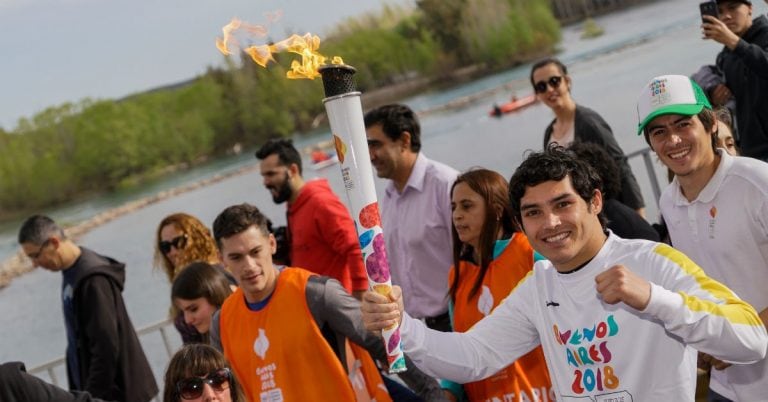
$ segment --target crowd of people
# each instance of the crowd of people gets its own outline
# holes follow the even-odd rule
[[[425,156],[417,114],[404,104],[385,105],[365,112],[364,119],[371,165],[386,185],[379,205],[393,288],[389,295],[371,291],[354,219],[325,179],[304,180],[301,155],[289,140],[268,140],[256,153],[264,186],[276,204],[286,203],[287,227],[276,229],[258,207],[247,203],[225,207],[209,227],[195,217],[179,211],[159,221],[155,238],[155,264],[171,284],[169,315],[184,344],[172,357],[164,374],[163,401],[452,401],[693,400],[698,369],[710,372],[709,401],[768,401],[768,116],[768,22],[764,15],[753,19],[750,0],[718,0],[719,17],[703,16],[702,35],[724,45],[705,85],[687,76],[665,75],[652,78],[637,98],[638,132],[669,172],[670,182],[659,201],[662,224],[653,228],[645,218],[645,201],[625,156],[607,122],[596,111],[573,101],[567,65],[552,57],[534,64],[529,75],[533,91],[556,116],[544,129],[543,150],[529,153],[510,178],[480,167],[461,172]],[[0,401],[149,401],[160,392],[123,302],[124,265],[73,242],[50,217],[34,214],[21,225],[17,241],[35,265],[62,274],[61,298],[67,339],[66,360],[69,392],[27,374],[21,362],[0,364]],[[379,331],[399,325],[407,371],[388,375],[387,346]]]

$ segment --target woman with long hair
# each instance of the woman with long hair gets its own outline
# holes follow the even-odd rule
[[[235,280],[224,268],[220,263],[217,248],[209,229],[198,218],[185,213],[175,213],[165,217],[159,224],[156,231],[155,252],[155,268],[163,271],[168,278],[169,282],[173,282],[182,269],[194,262],[204,262],[214,266],[228,278],[231,284],[236,284]],[[192,326],[185,323],[183,314],[172,305],[171,314],[174,319],[174,325],[181,335],[184,344],[204,341],[203,336]]]
[[[194,262],[183,269],[176,277],[173,282],[171,292],[171,300],[182,316],[186,324],[195,328],[203,336],[203,340],[206,344],[213,315],[222,305],[224,301],[232,292],[230,281],[219,269],[205,262]]]
[[[526,236],[515,227],[510,206],[507,182],[499,173],[485,169],[474,169],[459,175],[451,190],[453,253],[453,264],[449,278],[449,295],[453,310],[453,325],[456,332],[465,332],[494,309],[532,269],[535,259],[539,258],[530,245]],[[508,400],[509,395],[514,395],[514,400],[539,400],[546,394],[553,401],[551,384],[541,347],[538,347],[504,369],[485,380],[464,384],[463,389],[470,401]]]
[[[545,148],[552,143],[556,143],[561,146],[568,147],[575,142],[583,142],[594,143],[601,146],[607,151],[620,167],[621,191],[617,198],[618,200],[644,216],[644,201],[637,181],[629,166],[626,156],[618,144],[609,125],[597,112],[584,106],[576,104],[571,95],[572,80],[568,73],[567,68],[560,60],[553,58],[547,58],[534,64],[531,69],[530,80],[537,98],[554,112],[556,118],[546,127],[543,144]]]
[[[165,381],[163,402],[199,401],[246,402],[242,389],[224,356],[218,351],[210,346],[202,344],[190,344],[182,347],[171,359],[165,374]]]

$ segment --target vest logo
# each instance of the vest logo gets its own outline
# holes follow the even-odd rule
[[[259,334],[254,343],[253,349],[256,354],[262,359],[264,359],[267,351],[269,347],[269,341],[263,328],[259,328]]]
[[[484,285],[483,284],[481,294],[478,299],[478,310],[485,316],[489,315],[493,308],[494,299],[492,294],[488,286]]]

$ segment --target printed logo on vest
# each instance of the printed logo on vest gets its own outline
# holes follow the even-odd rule
[[[256,354],[262,359],[264,359],[267,351],[269,347],[269,341],[264,330],[264,329],[259,328],[259,334],[254,343],[253,349]]]

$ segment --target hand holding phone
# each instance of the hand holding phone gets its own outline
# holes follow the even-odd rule
[[[704,16],[708,15],[713,17],[719,19],[718,7],[716,1],[706,1],[701,3],[700,4],[700,12],[702,17],[702,21],[705,23],[707,22]]]

